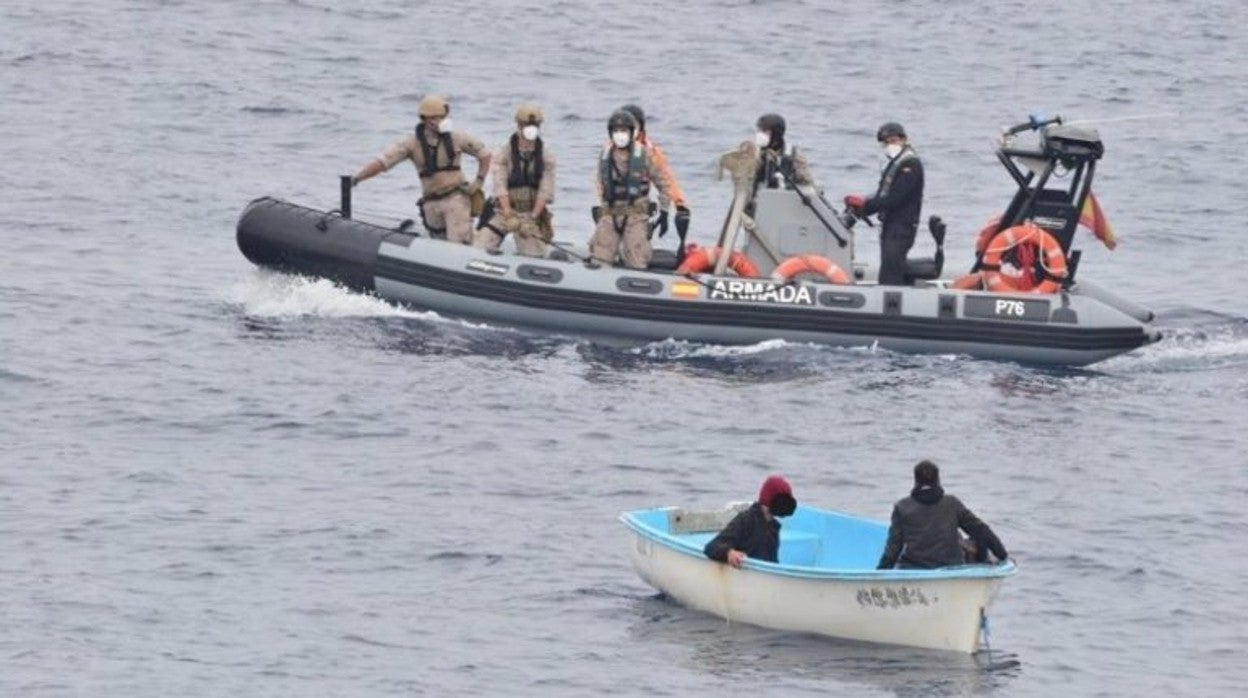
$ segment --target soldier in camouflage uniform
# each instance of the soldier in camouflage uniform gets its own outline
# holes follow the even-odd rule
[[[474,247],[496,251],[507,234],[513,234],[518,254],[539,257],[544,256],[547,244],[553,237],[549,206],[553,201],[555,182],[555,157],[545,145],[539,131],[544,118],[539,106],[524,103],[516,111],[516,133],[493,155],[491,171],[496,214],[475,232]]]
[[[471,197],[481,186],[492,157],[481,141],[463,131],[453,131],[447,101],[435,95],[428,95],[419,104],[420,123],[415,127],[414,133],[394,143],[353,177],[353,185],[386,171],[403,160],[409,160],[416,166],[422,185],[422,197],[418,202],[425,225],[431,235],[462,244],[471,244],[473,237]],[[461,169],[461,156],[466,153],[479,161],[478,171],[472,186],[466,182]]]
[[[612,141],[605,146],[600,157],[595,183],[600,202],[593,212],[597,227],[591,242],[591,256],[600,263],[613,263],[618,253],[627,267],[637,269],[647,268],[652,252],[649,240],[650,189],[653,182],[662,196],[672,198],[666,179],[642,143],[637,141],[638,127],[636,120],[628,111],[619,110],[610,117],[607,128]]]

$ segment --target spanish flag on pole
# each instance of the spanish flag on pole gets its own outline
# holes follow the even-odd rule
[[[1087,228],[1111,250],[1115,248],[1117,244],[1116,238],[1093,192],[1089,191],[1086,198],[1080,214],[1079,224]]]

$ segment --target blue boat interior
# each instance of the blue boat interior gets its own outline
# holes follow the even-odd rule
[[[887,526],[880,522],[800,505],[792,516],[782,520],[779,564],[787,566],[813,567],[840,570],[874,570],[881,554],[887,537]],[[713,530],[678,533],[671,533],[669,509],[659,508],[628,513],[625,517],[633,517],[638,523],[673,542],[677,547],[691,549],[701,554],[704,547],[719,531]]]

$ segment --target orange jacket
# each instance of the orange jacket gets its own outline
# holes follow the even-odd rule
[[[658,144],[650,140],[644,132],[639,135],[638,140],[645,146],[650,157],[655,164],[656,168],[661,172],[670,193],[670,202],[680,207],[688,207],[683,191],[680,187],[672,171],[665,154]],[[669,200],[660,192],[660,210],[667,210],[669,206]]]

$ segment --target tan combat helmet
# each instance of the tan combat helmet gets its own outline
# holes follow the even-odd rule
[[[449,105],[443,97],[431,94],[424,97],[419,103],[418,112],[419,116],[423,118],[432,118],[445,116],[449,115]]]
[[[516,112],[515,117],[517,124],[521,126],[532,125],[541,125],[544,119],[544,116],[540,107],[532,103],[526,103],[519,106]]]

